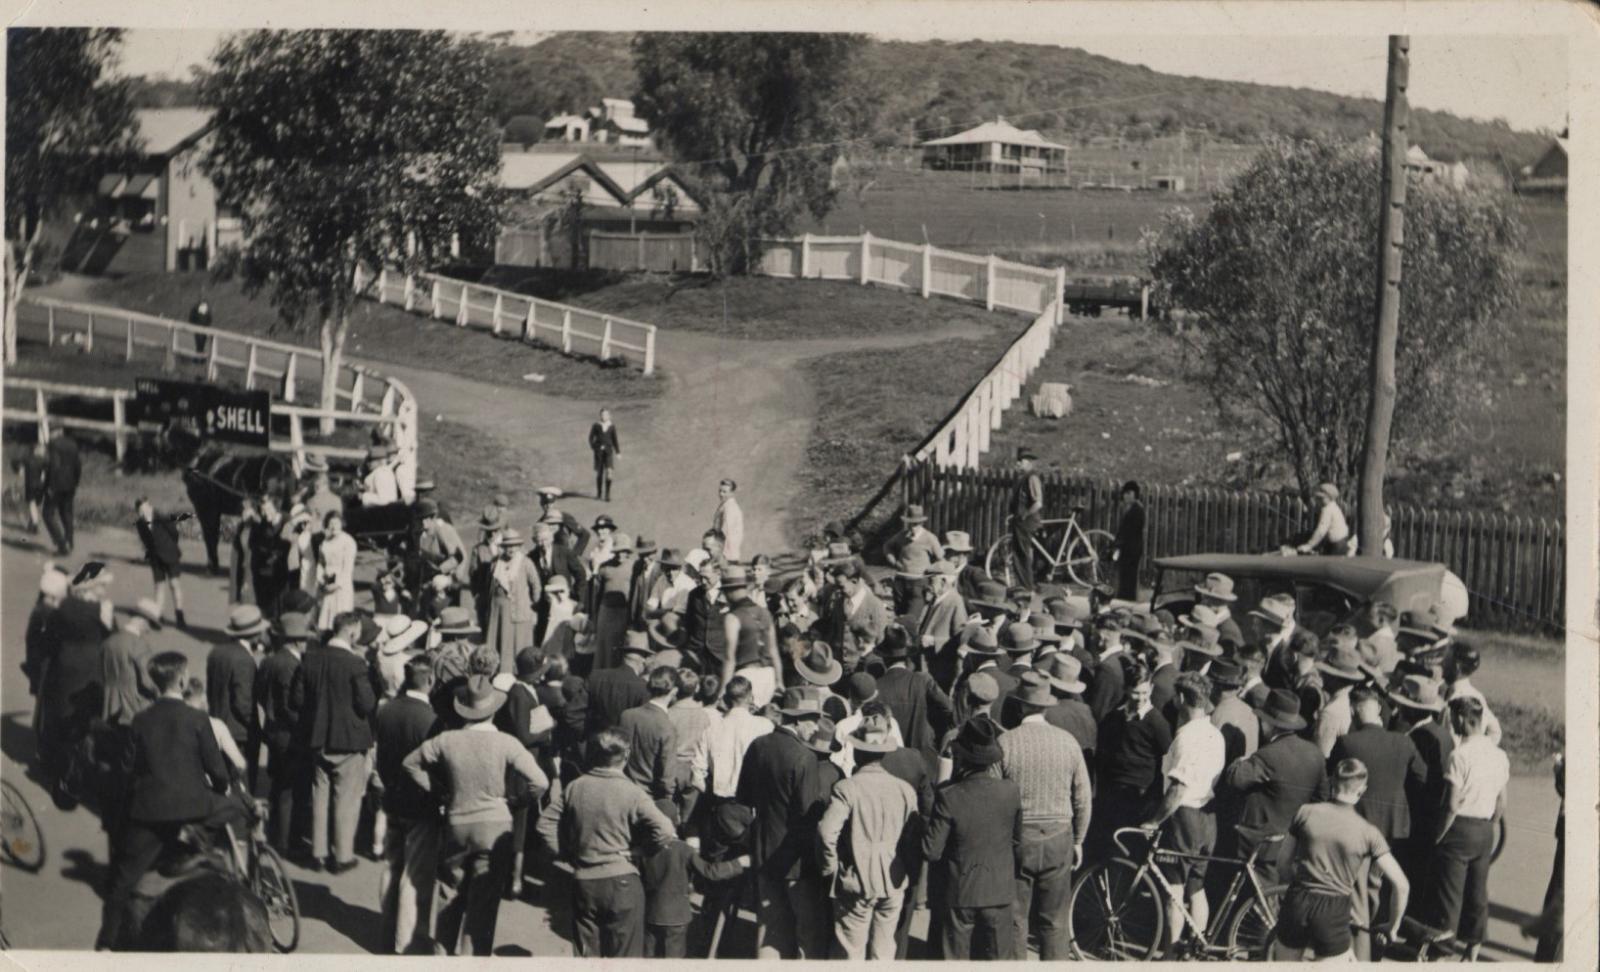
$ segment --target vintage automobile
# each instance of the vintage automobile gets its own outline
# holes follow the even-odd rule
[[[1202,554],[1157,558],[1152,562],[1158,573],[1148,610],[1166,610],[1176,615],[1186,613],[1196,601],[1195,587],[1210,573],[1222,573],[1233,579],[1238,600],[1234,613],[1239,616],[1270,594],[1287,593],[1294,595],[1299,623],[1321,634],[1337,624],[1358,617],[1373,601],[1386,600],[1401,611],[1437,603],[1442,623],[1452,624],[1467,613],[1468,601],[1466,585],[1442,564],[1380,557],[1305,556],[1281,554]]]

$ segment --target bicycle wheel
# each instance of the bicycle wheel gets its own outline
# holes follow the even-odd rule
[[[1109,579],[1110,571],[1109,554],[1115,544],[1115,537],[1106,530],[1086,530],[1074,539],[1067,552],[1066,567],[1069,574],[1077,584],[1087,587],[1099,587]]]
[[[1067,907],[1067,938],[1079,958],[1108,961],[1142,961],[1150,959],[1164,938],[1165,906],[1160,891],[1151,877],[1132,862],[1122,858],[1091,866],[1072,886]]]
[[[252,889],[266,908],[274,946],[282,953],[292,952],[297,946],[300,933],[300,914],[293,884],[280,857],[269,845],[258,843],[255,850],[258,855],[252,882]]]
[[[1009,588],[1013,585],[1017,573],[1013,566],[1014,558],[1014,549],[1010,535],[1006,534],[992,544],[986,555],[984,569],[988,575]]]
[[[1227,959],[1231,961],[1264,961],[1268,959],[1277,922],[1278,910],[1283,891],[1282,887],[1267,889],[1265,900],[1251,897],[1236,909],[1228,927],[1226,942],[1228,950]]]
[[[3,852],[5,860],[24,870],[35,873],[42,869],[46,859],[46,846],[44,837],[31,808],[16,787],[7,781],[0,781],[3,798],[0,802],[0,839],[3,843]]]

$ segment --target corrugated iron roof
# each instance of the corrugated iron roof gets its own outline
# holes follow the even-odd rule
[[[995,142],[1064,150],[1068,147],[1047,141],[1037,131],[1019,129],[1001,119],[991,122],[986,122],[968,130],[947,137],[922,142],[921,146],[938,146],[968,144],[981,144]]]
[[[164,108],[139,110],[135,113],[143,150],[147,155],[158,156],[168,155],[195,136],[199,135],[211,124],[212,112],[205,108]]]

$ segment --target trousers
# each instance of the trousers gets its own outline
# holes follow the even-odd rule
[[[821,959],[828,955],[828,915],[825,904],[826,896],[816,877],[805,873],[797,879],[789,879],[762,871],[757,877],[757,941],[758,959],[786,958]]]
[[[688,925],[665,925],[647,924],[645,935],[645,958],[685,958],[687,953],[686,945]]]
[[[303,754],[294,749],[288,732],[268,731],[266,735],[268,748],[267,775],[268,779],[269,835],[273,845],[280,853],[289,853],[292,849],[292,842],[297,833],[304,839],[304,807],[308,806],[310,777]]]
[[[644,955],[644,924],[645,898],[641,878],[636,872],[609,877],[576,879],[573,904],[574,946],[576,956],[606,958],[619,957],[638,958]]]
[[[1020,859],[1015,882],[1016,890],[1011,959],[1026,960],[1030,916],[1036,909],[1041,962],[1068,958],[1065,907],[1071,886],[1074,848],[1072,827],[1064,822],[1052,822],[1045,824],[1025,824]]]
[[[46,529],[59,551],[70,551],[74,543],[74,511],[75,491],[58,492],[52,491],[46,493],[42,511]]]
[[[895,932],[905,897],[901,891],[882,897],[865,897],[836,894],[832,901],[834,920],[833,957],[854,960],[892,960],[895,956]]]
[[[218,795],[209,816],[196,821],[169,821],[153,822],[128,820],[119,828],[116,858],[110,862],[110,885],[103,906],[101,929],[96,946],[117,949],[137,948],[138,928],[124,927],[129,903],[140,880],[161,857],[164,852],[178,843],[179,835],[186,823],[196,823],[213,830],[242,823],[245,818],[243,806]]]
[[[439,853],[438,888],[439,904],[435,940],[453,955],[492,955],[501,896],[507,881],[513,856],[510,821],[446,823]]]
[[[383,850],[384,869],[380,876],[380,899],[383,922],[382,942],[396,954],[422,954],[430,935],[441,832],[440,824],[434,820],[412,820],[389,815]]]
[[[1457,817],[1432,856],[1429,922],[1435,928],[1455,932],[1457,939],[1465,944],[1477,944],[1483,941],[1487,926],[1489,901],[1487,888],[1494,834],[1493,823],[1490,819]]]
[[[311,792],[313,857],[318,860],[324,860],[329,854],[329,830],[330,802],[333,821],[332,848],[336,862],[345,863],[355,859],[355,840],[367,778],[366,752],[334,753],[319,750],[313,753]]]
[[[1001,905],[986,907],[950,907],[943,912],[941,923],[941,947],[944,960],[1002,960],[1012,956],[1014,935],[1013,902]]]

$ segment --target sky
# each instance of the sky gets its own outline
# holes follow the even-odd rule
[[[1079,47],[1116,60],[1144,65],[1164,73],[1308,88],[1381,99],[1384,94],[1386,41],[1382,35],[1364,36],[1273,36],[1269,38],[1234,35],[1137,36],[1083,35],[1060,41],[1063,46]],[[1514,128],[1560,130],[1566,125],[1568,60],[1566,41],[1560,36],[1412,35],[1410,104],[1479,119],[1505,118]],[[224,32],[216,30],[131,29],[126,36],[122,70],[132,75],[157,74],[187,78],[190,66],[204,61]],[[1044,42],[1037,30],[997,28],[972,34],[973,39]],[[913,27],[878,32],[887,39],[922,40],[931,34]],[[518,40],[534,40],[541,35],[524,33]]]

